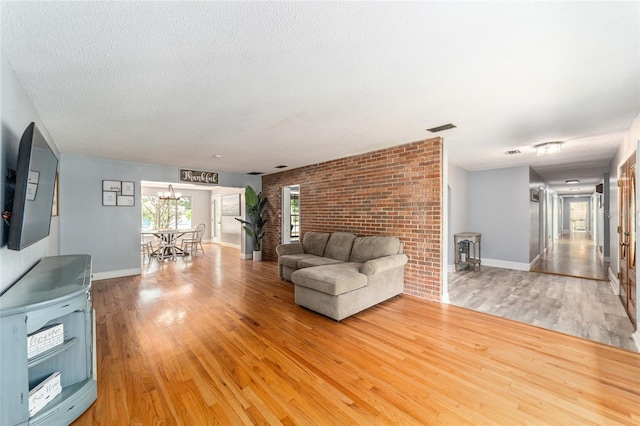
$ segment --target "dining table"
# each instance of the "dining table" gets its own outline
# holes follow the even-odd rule
[[[182,256],[190,254],[176,245],[176,241],[181,237],[187,234],[193,235],[196,231],[194,227],[187,229],[163,229],[145,230],[141,231],[142,237],[151,235],[156,237],[164,243],[150,254],[157,257],[161,249],[164,250],[163,256],[171,254],[167,251],[173,249],[176,256]]]

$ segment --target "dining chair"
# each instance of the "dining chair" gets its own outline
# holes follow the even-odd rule
[[[142,237],[141,242],[141,254],[143,258],[144,259],[145,254],[149,259],[150,260],[151,259],[154,248],[153,249],[153,244],[149,241]]]
[[[203,222],[196,226],[196,227],[192,238],[186,238],[182,239],[182,244],[181,249],[186,252],[187,251],[196,255],[200,249],[204,255],[205,253],[202,244],[202,239],[206,226]]]

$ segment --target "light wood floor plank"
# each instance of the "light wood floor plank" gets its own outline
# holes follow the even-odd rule
[[[640,419],[640,354],[533,326],[453,306],[429,302],[402,295],[338,323],[295,305],[292,285],[277,278],[277,265],[271,262],[256,263],[239,259],[236,250],[209,245],[205,256],[162,263],[152,262],[142,276],[94,282],[94,305],[97,313],[98,401],[74,423],[79,425],[358,424],[424,424],[637,425]],[[551,294],[546,286],[540,294]]]

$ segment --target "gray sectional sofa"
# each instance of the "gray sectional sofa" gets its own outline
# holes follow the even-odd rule
[[[306,232],[302,243],[282,244],[277,247],[279,276],[295,285],[295,302],[299,305],[339,321],[376,304],[402,293],[404,284],[404,267],[408,260],[397,237],[381,236],[369,236],[357,237],[351,233],[339,232],[330,233]]]

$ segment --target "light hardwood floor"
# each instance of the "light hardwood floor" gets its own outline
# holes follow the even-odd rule
[[[93,297],[97,320],[98,399],[75,425],[351,424],[470,424],[637,425],[640,421],[640,354],[450,305],[429,302],[406,296],[399,296],[338,323],[294,305],[292,284],[279,280],[275,262],[255,263],[238,259],[238,251],[206,245],[207,255],[158,265],[154,260],[142,276],[98,281],[93,283]]]

